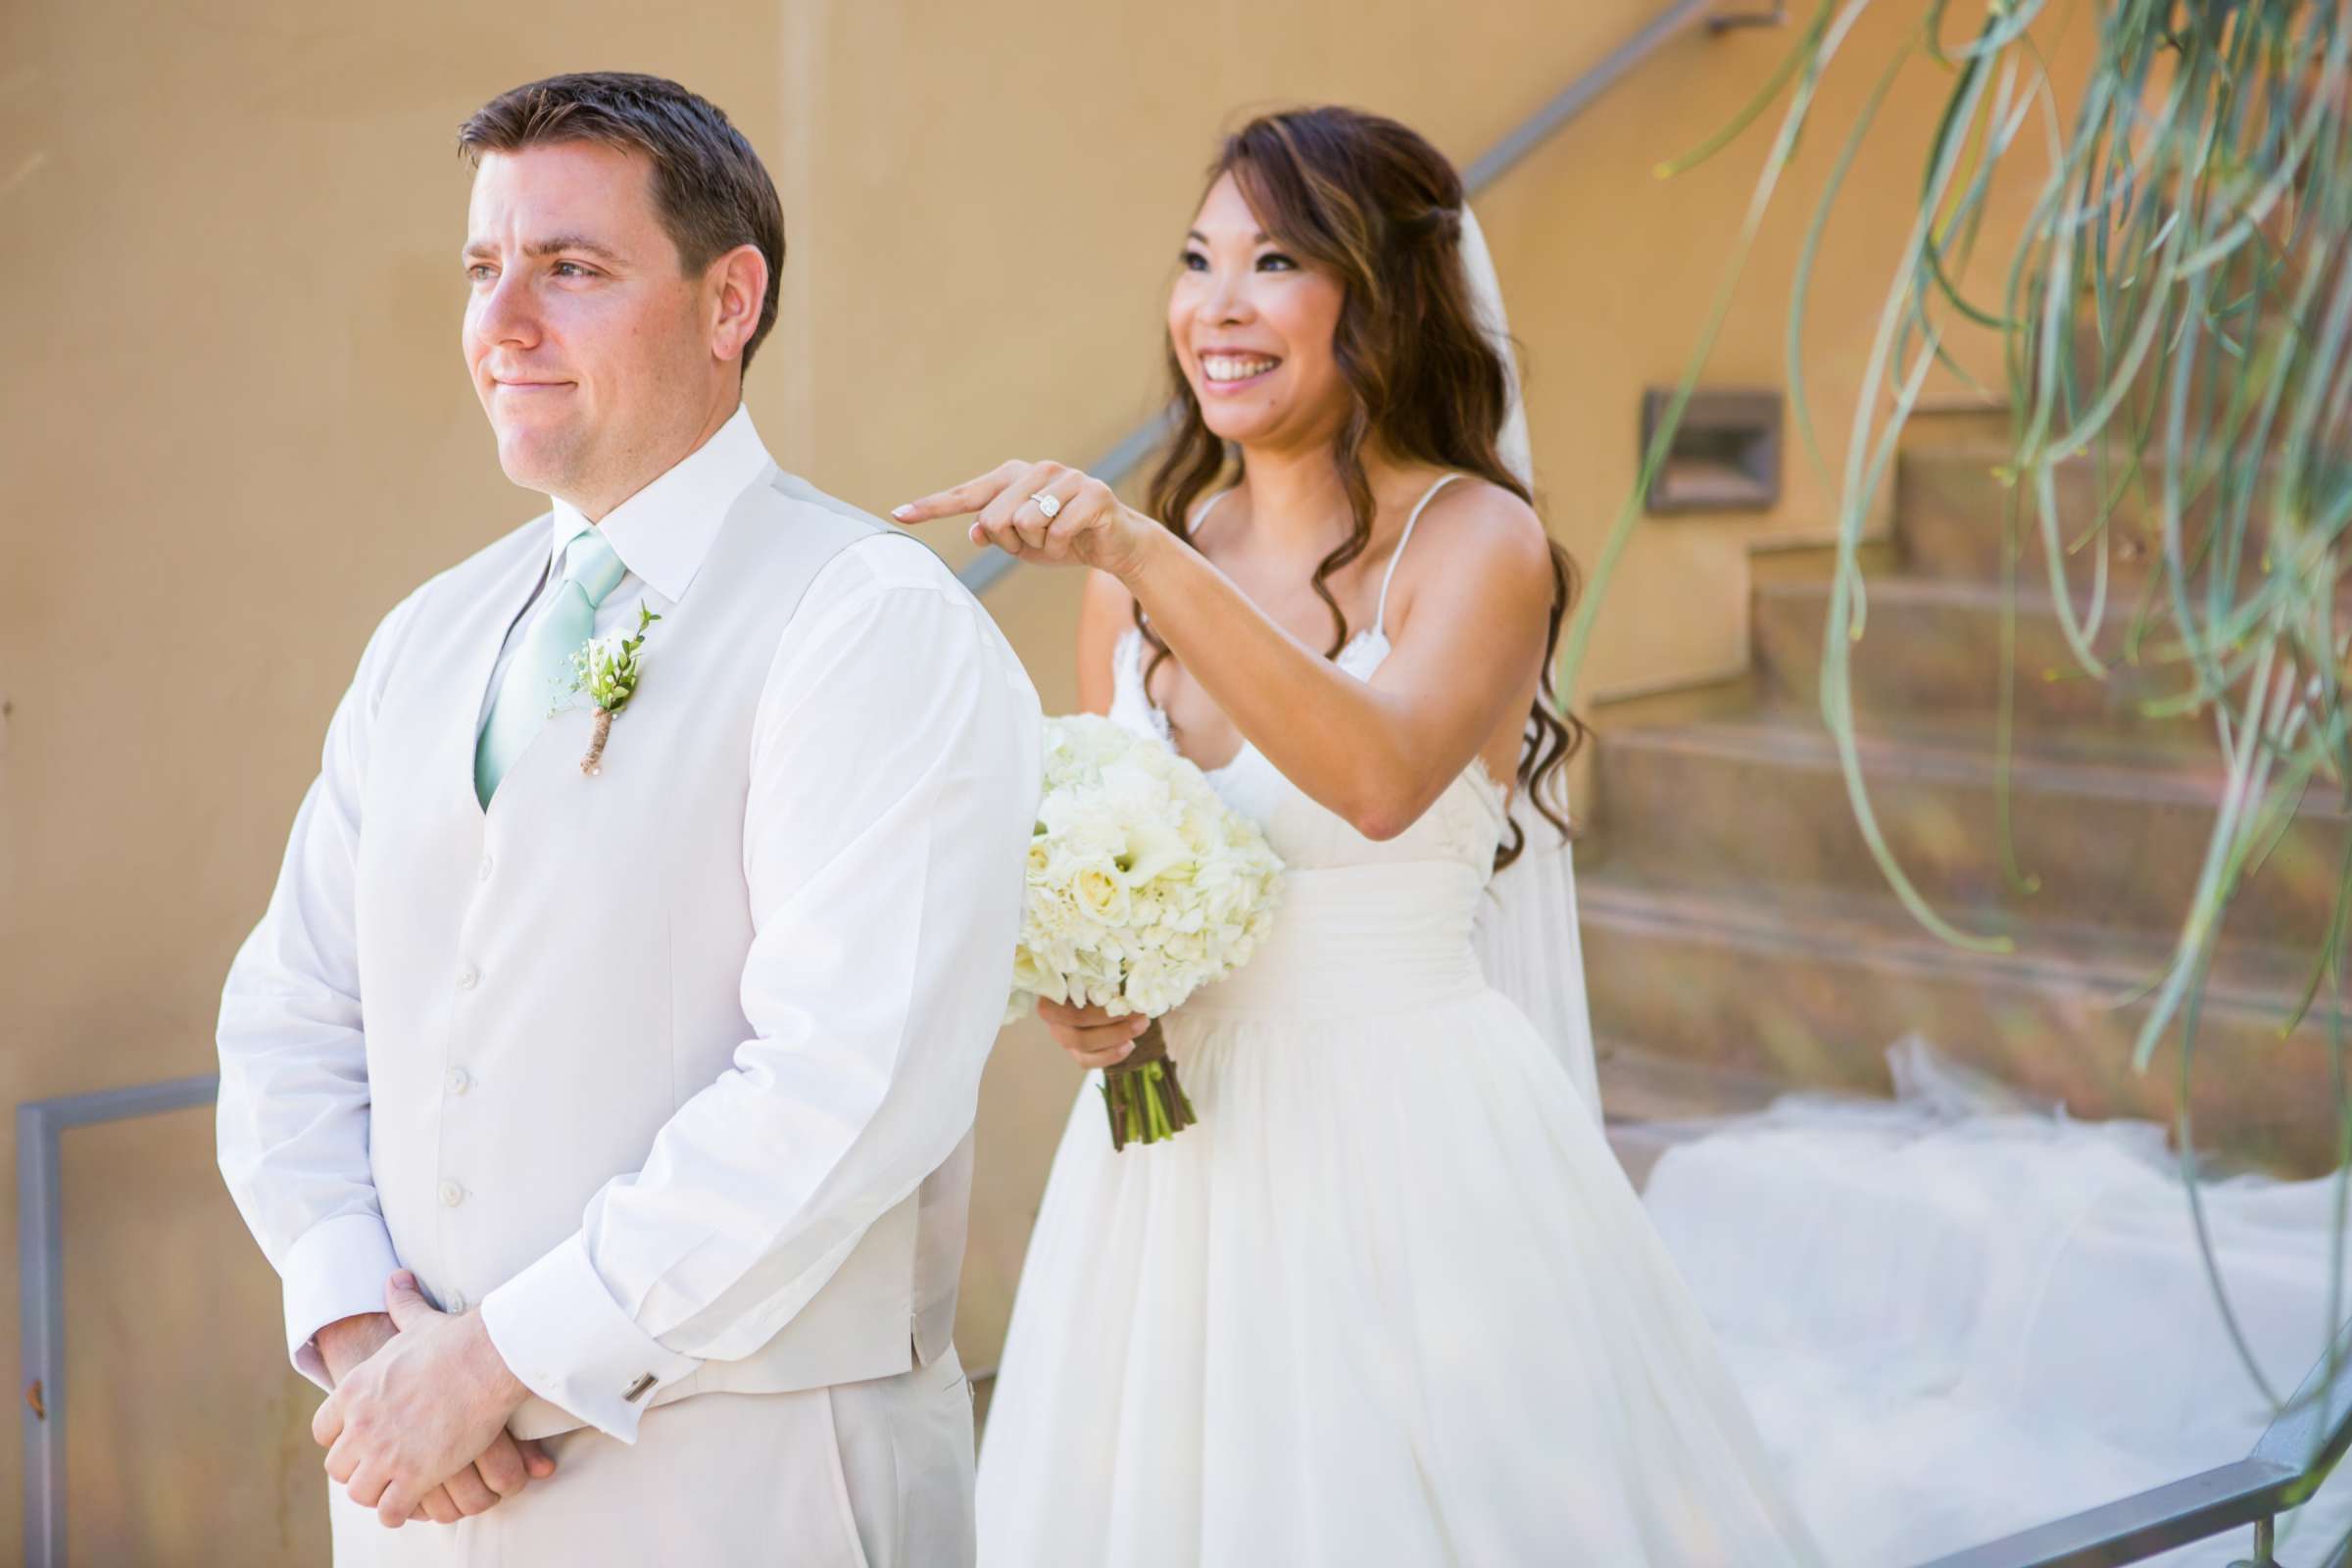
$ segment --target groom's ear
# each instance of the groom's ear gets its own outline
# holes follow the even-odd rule
[[[709,302],[711,352],[722,361],[741,360],[746,346],[759,329],[768,286],[768,265],[759,246],[746,242],[714,259],[706,271],[706,296]]]

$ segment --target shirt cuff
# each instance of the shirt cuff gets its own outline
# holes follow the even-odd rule
[[[282,1272],[284,1309],[290,1358],[296,1371],[325,1391],[333,1387],[314,1338],[319,1328],[356,1314],[386,1311],[385,1283],[401,1267],[380,1215],[361,1212],[342,1215],[318,1223],[300,1237],[287,1251]]]
[[[491,1342],[515,1377],[539,1396],[621,1442],[634,1444],[638,1422],[653,1391],[688,1375],[702,1364],[698,1358],[673,1352],[643,1332],[615,1300],[589,1258],[584,1234],[575,1234],[482,1298],[479,1309]]]

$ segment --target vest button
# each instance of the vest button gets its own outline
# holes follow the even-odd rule
[[[471,990],[478,984],[479,972],[475,966],[467,964],[461,969],[457,977],[457,985],[462,990]]]
[[[466,1309],[466,1302],[463,1295],[452,1292],[447,1298],[443,1310],[450,1314],[463,1314]]]
[[[493,857],[486,855],[481,859],[478,870],[479,881],[487,882],[491,877],[494,865]]]
[[[456,1182],[449,1181],[441,1184],[439,1191],[440,1200],[445,1206],[455,1207],[463,1201],[466,1196],[465,1190]]]
[[[468,1091],[471,1081],[469,1074],[464,1067],[452,1067],[447,1076],[447,1085],[450,1092],[455,1095],[464,1095]]]

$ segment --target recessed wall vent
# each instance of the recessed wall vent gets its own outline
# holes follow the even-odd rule
[[[1657,514],[1767,510],[1779,501],[1782,441],[1782,396],[1776,388],[1701,388],[1693,391],[1669,450],[1645,496],[1646,511]],[[1644,391],[1637,463],[1645,454],[1674,394],[1671,388],[1652,388]]]

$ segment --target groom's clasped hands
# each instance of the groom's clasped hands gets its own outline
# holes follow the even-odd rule
[[[387,1316],[366,1319],[377,1341],[342,1370],[312,1423],[313,1438],[328,1451],[323,1465],[328,1475],[390,1529],[414,1519],[448,1524],[483,1512],[534,1480],[553,1476],[556,1464],[534,1441],[513,1439],[505,1424],[530,1394],[494,1348],[477,1312],[457,1315],[440,1311],[421,1296],[414,1276],[403,1269],[386,1281]]]

